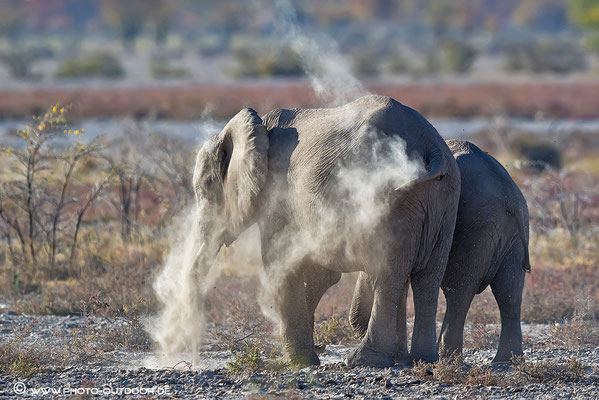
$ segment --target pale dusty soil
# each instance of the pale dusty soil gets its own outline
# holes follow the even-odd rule
[[[563,363],[574,356],[585,365],[584,377],[577,383],[518,383],[501,386],[453,385],[434,382],[415,375],[411,369],[393,368],[382,369],[345,367],[341,361],[352,348],[343,346],[329,346],[321,357],[323,365],[298,371],[256,373],[243,376],[230,376],[225,363],[232,357],[229,352],[218,350],[214,343],[206,344],[199,369],[189,369],[184,362],[172,368],[177,361],[172,359],[169,364],[159,359],[154,353],[112,349],[109,342],[102,343],[102,355],[91,351],[103,341],[102,333],[127,323],[127,321],[77,317],[31,316],[0,314],[0,341],[6,342],[22,335],[22,349],[36,348],[46,353],[71,354],[59,365],[51,365],[29,380],[0,374],[0,397],[19,398],[24,396],[15,393],[16,384],[21,381],[27,389],[25,396],[38,397],[32,390],[60,390],[62,395],[71,388],[70,394],[92,393],[91,398],[110,397],[110,387],[114,396],[118,396],[118,390],[129,390],[134,392],[126,398],[153,398],[157,397],[244,398],[252,395],[272,397],[329,398],[557,398],[599,398],[599,348],[559,349],[548,345],[549,329],[547,325],[523,325],[526,347],[527,361],[556,360]],[[488,366],[495,350],[465,349],[465,368],[476,366]],[[491,370],[495,374],[513,374],[512,370],[504,367]],[[85,348],[96,355],[85,357]],[[95,397],[92,387],[100,393]],[[156,392],[147,392],[152,386]],[[159,396],[166,390],[168,395]],[[190,359],[182,354],[181,359]],[[140,388],[147,391],[139,394]]]

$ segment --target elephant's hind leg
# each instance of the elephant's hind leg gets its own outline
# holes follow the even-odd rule
[[[366,273],[364,272],[360,272],[354,291],[350,311],[349,321],[353,331],[358,337],[363,338],[367,331],[373,304],[374,298],[372,285]]]
[[[442,357],[448,357],[461,354],[463,347],[463,337],[465,320],[472,301],[476,292],[476,287],[472,287],[468,286],[457,290],[455,288],[449,289],[444,289],[444,293],[446,301],[446,312],[444,317],[439,339],[439,352]]]
[[[453,235],[454,224],[446,223],[440,229],[434,247],[424,268],[411,274],[410,279],[413,293],[414,309],[415,316],[411,347],[411,356],[414,361],[435,362],[439,358],[437,346],[436,323],[436,318],[439,290],[446,268]]]
[[[357,282],[352,300],[350,315],[350,323],[355,333],[362,339],[367,331],[373,303],[373,291],[371,283],[369,283],[366,273],[361,272]],[[397,313],[397,337],[398,345],[395,357],[395,361],[402,365],[411,365],[411,360],[409,354],[407,343],[407,298],[409,286],[409,281],[407,280],[404,285]]]
[[[394,365],[398,343],[398,339],[395,329],[389,327],[397,327],[398,313],[398,307],[400,306],[403,287],[403,282],[407,281],[407,275],[395,278],[396,271],[407,271],[407,268],[394,268],[393,272],[389,271],[376,277],[373,284],[373,303],[367,330],[359,346],[344,360],[348,366],[362,366],[389,367]]]
[[[511,361],[514,356],[519,356],[523,355],[522,344],[522,337],[520,321],[522,295],[525,273],[522,267],[522,261],[523,257],[522,252],[518,249],[506,258],[506,262],[500,267],[497,274],[491,284],[492,290],[500,310],[501,322],[501,333],[497,353],[492,363],[507,363]]]

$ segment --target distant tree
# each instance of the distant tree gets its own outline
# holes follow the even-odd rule
[[[454,40],[444,40],[441,45],[441,51],[443,68],[451,73],[464,74],[469,72],[476,58],[477,54],[476,49],[464,41]]]
[[[594,51],[599,53],[599,0],[569,0],[569,11],[571,19],[584,30],[587,36],[587,44]]]
[[[25,19],[21,8],[15,6],[14,2],[4,1],[0,1],[0,36],[6,37],[14,40],[18,38],[23,31]]]
[[[528,27],[533,30],[550,32],[554,32],[562,30],[568,26],[567,3],[562,0],[526,0],[521,2],[515,10],[511,18],[514,23]]]
[[[14,46],[12,49],[0,52],[0,60],[8,69],[12,77],[18,79],[27,79],[32,78],[31,67],[34,62],[44,57],[45,55],[41,50],[32,48],[30,49],[25,49],[20,46]]]
[[[145,2],[147,9],[146,23],[153,34],[156,45],[161,46],[165,45],[172,26],[172,21],[176,7],[176,2],[165,0],[147,0]]]
[[[142,3],[137,0],[126,1],[114,0],[105,0],[101,6],[101,12],[104,22],[117,33],[122,41],[125,48],[129,51],[133,51],[135,41],[140,34],[143,28],[143,16],[141,10]]]
[[[142,33],[146,29],[153,33],[155,41],[158,45],[163,45],[166,41],[171,26],[172,18],[175,8],[175,2],[166,0],[106,0],[101,2],[101,12],[104,22],[115,31],[118,33],[126,49],[130,51],[134,50],[135,41]]]

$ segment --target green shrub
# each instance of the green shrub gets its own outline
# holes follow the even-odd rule
[[[8,69],[12,77],[19,79],[25,79],[32,78],[31,67],[34,62],[40,59],[52,57],[53,53],[51,49],[46,47],[38,47],[34,48],[14,48],[0,53],[0,60]]]
[[[273,77],[295,77],[304,75],[304,71],[299,56],[294,50],[285,47],[281,49],[262,50],[245,48],[234,51],[234,56],[237,62],[237,66],[232,72],[235,77],[240,78]]]
[[[94,77],[111,78],[113,79],[123,77],[124,71],[118,58],[108,53],[98,53],[80,58],[69,59],[63,62],[60,66],[57,73],[57,77],[62,78],[87,78]]]
[[[22,338],[19,338],[0,344],[0,373],[26,378],[30,378],[38,373],[42,370],[42,366],[45,356],[39,351],[32,348],[24,348],[21,342]]]
[[[259,343],[255,342],[246,341],[244,347],[240,350],[233,352],[233,360],[227,363],[230,373],[234,375],[245,373],[253,373],[262,370],[265,364],[262,358]]]
[[[398,53],[395,53],[388,57],[388,58],[384,63],[384,70],[388,73],[392,75],[396,75],[400,74],[409,73],[410,71],[410,65],[402,55]]]
[[[236,346],[230,349],[233,355],[233,360],[228,362],[229,374],[234,375],[249,375],[254,373],[263,371],[280,372],[292,366],[280,358],[280,353],[277,348],[273,347],[263,340],[253,340],[244,340],[241,346]]]
[[[339,316],[333,316],[317,325],[316,326],[314,337],[316,343],[321,344],[349,344],[354,343],[356,339],[350,326],[349,325],[348,318],[344,318]]]
[[[441,48],[442,64],[444,69],[453,73],[465,74],[470,70],[476,58],[477,53],[475,49],[468,44],[461,41],[453,40],[447,40],[442,43]]]
[[[549,168],[559,169],[562,165],[561,152],[554,144],[545,140],[529,135],[520,135],[510,142],[510,146],[517,155],[526,159],[532,168],[538,170],[542,170]]]
[[[365,76],[370,77],[379,75],[380,72],[379,67],[379,58],[374,52],[368,51],[361,51],[353,54],[352,59],[352,69],[355,74],[361,76]]]
[[[150,72],[153,78],[160,79],[179,79],[187,77],[188,73],[187,69],[183,67],[179,67],[171,65],[167,57],[156,57],[151,60],[150,65]]]
[[[504,67],[509,71],[528,71],[538,73],[543,73],[547,72],[556,73],[566,73],[586,69],[585,55],[578,44],[566,41],[546,40],[537,40],[508,44],[504,49],[506,59]]]

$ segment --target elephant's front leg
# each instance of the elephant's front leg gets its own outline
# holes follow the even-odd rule
[[[357,349],[350,354],[345,361],[348,366],[360,366],[389,367],[394,365],[396,352],[398,347],[398,336],[396,331],[398,319],[398,311],[401,303],[403,287],[407,277],[402,277],[398,279],[391,274],[375,276],[374,282],[373,305],[366,333]]]
[[[303,271],[298,271],[286,273],[274,282],[276,301],[281,321],[280,331],[285,355],[291,363],[298,366],[319,365],[320,361],[314,350],[312,326],[312,321],[306,299],[306,290],[303,277]]]

